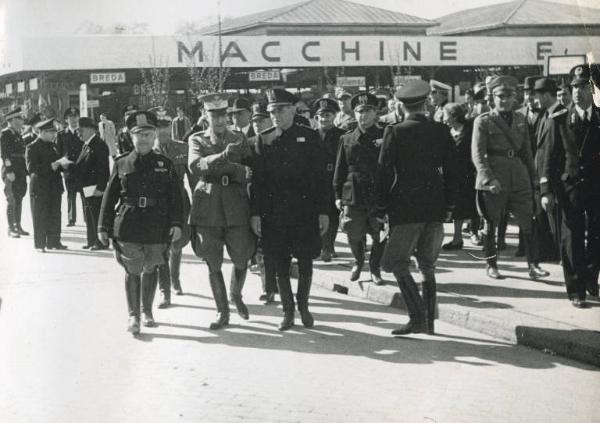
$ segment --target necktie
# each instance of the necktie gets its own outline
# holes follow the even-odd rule
[[[588,124],[589,123],[588,114],[587,110],[585,110],[583,114],[583,122],[584,124]]]

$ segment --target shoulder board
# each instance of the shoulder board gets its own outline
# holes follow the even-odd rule
[[[553,113],[548,116],[551,118],[556,118],[560,116],[564,115],[568,113],[568,109],[566,108],[564,108],[560,110]]]

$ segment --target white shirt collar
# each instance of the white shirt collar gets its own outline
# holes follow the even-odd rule
[[[575,108],[581,120],[582,119],[583,121],[584,113],[585,112],[587,112],[587,119],[590,120],[592,115],[592,107],[591,105],[586,109],[585,110],[578,105],[575,105]]]
[[[85,142],[85,144],[89,144],[90,141],[94,138],[95,134],[94,134],[88,138]]]

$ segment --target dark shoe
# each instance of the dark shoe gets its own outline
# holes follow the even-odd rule
[[[305,328],[312,328],[314,325],[314,319],[312,315],[308,309],[308,307],[302,307],[301,309],[300,307],[301,320]]]
[[[75,222],[68,222],[66,226],[68,227],[72,227],[75,226]]]
[[[586,300],[576,299],[578,298],[570,300],[574,308],[582,309],[587,308],[587,303],[584,301]]]
[[[551,274],[550,273],[540,268],[538,265],[530,264],[529,267],[529,276],[531,280],[536,280],[539,278],[547,277]]]
[[[24,236],[29,236],[30,234],[22,228],[18,226],[16,230],[19,235]]]
[[[459,243],[453,240],[443,245],[442,244],[442,249],[448,251],[454,250],[458,250],[462,249],[464,244],[462,240]]]
[[[379,285],[384,285],[384,280],[383,280],[379,271],[372,271],[371,274],[371,279],[374,284]]]
[[[65,250],[69,248],[67,246],[60,243],[50,246],[46,247],[51,250]]]
[[[264,305],[268,305],[274,303],[275,301],[275,293],[263,293],[259,298],[259,300],[263,302]]]
[[[109,247],[101,244],[95,244],[90,247],[91,252],[92,251],[105,250]]]
[[[352,268],[351,271],[350,281],[354,281],[352,282],[359,280],[363,265],[361,264],[355,263]]]
[[[598,284],[594,284],[596,285],[589,285],[586,289],[589,295],[594,297],[598,297],[600,293],[599,287]]]
[[[333,258],[338,258],[338,255],[335,250],[331,252],[332,259]]]
[[[164,309],[169,307],[171,304],[170,300],[165,293],[161,292],[160,295],[160,299],[159,303],[157,307],[160,309]]]
[[[210,324],[209,329],[212,330],[217,330],[222,328],[228,325],[229,323],[229,313],[225,313],[217,312],[217,316],[215,321]]]
[[[180,282],[178,279],[172,279],[172,286],[174,291],[176,295],[183,295],[183,293]]]
[[[395,336],[400,335],[405,335],[413,333],[415,334],[422,333],[426,333],[427,331],[426,322],[420,322],[409,320],[408,323],[392,331],[391,334]]]
[[[245,281],[247,274],[247,269],[242,269],[234,268],[231,275],[230,286],[230,299],[235,305],[238,314],[242,319],[247,320],[249,319],[249,312],[247,307],[244,303],[242,299],[242,291]]]
[[[332,260],[332,254],[328,251],[323,251],[321,254],[320,259],[324,262],[331,262]]]
[[[497,279],[502,279],[503,277],[499,272],[497,267],[492,266],[488,266],[486,270],[486,274],[488,278],[499,280]]]
[[[151,312],[150,312],[147,311],[142,313],[142,322],[145,327],[155,327],[156,325],[155,320],[154,322],[153,316]]]
[[[9,229],[8,232],[8,236],[12,238],[20,238],[20,237],[19,233],[15,230],[13,229]]]
[[[84,245],[80,248],[85,249],[90,249],[91,247],[92,246],[85,244],[87,245]]]
[[[294,325],[294,312],[292,311],[290,312],[286,312],[284,313],[284,317],[278,328],[279,331],[285,331],[293,327]]]
[[[134,335],[136,335],[140,333],[140,321],[139,317],[134,316],[130,316],[128,320],[128,326],[127,330],[133,334]]]

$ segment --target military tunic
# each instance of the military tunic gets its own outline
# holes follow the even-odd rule
[[[27,172],[25,160],[25,145],[23,140],[19,134],[12,128],[5,128],[0,134],[0,155],[2,162],[1,177],[5,185],[4,190],[7,201],[7,215],[9,222],[9,227],[12,228],[16,226],[20,227],[20,219],[22,207],[22,200],[26,193],[27,189]],[[14,173],[14,181],[10,181],[6,176],[10,173]]]
[[[83,141],[80,137],[78,131],[73,131],[68,128],[59,132],[58,132],[56,141],[58,154],[68,159],[74,163],[69,165],[63,170],[63,176],[67,193],[68,221],[71,223],[75,223],[77,214],[76,207],[77,192],[81,193],[80,194],[83,206],[83,195],[78,189],[72,170],[75,163],[81,152],[83,145]]]

